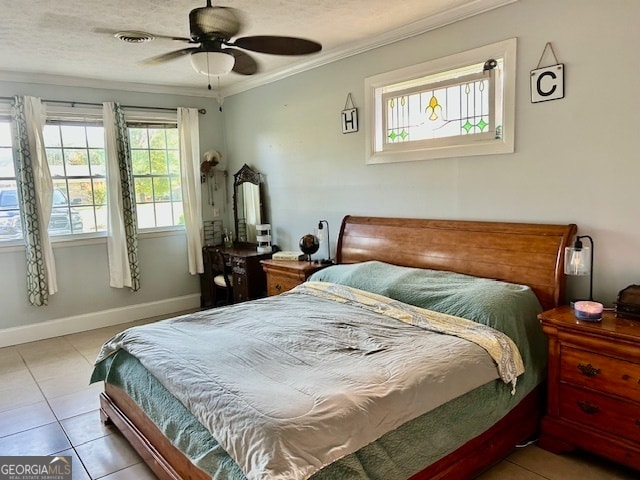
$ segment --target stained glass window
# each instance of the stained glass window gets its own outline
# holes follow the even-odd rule
[[[482,65],[478,65],[480,72],[398,91],[391,91],[384,94],[386,135],[385,142],[389,144],[438,139],[468,135],[488,134],[495,135],[496,126],[493,104],[493,96],[495,74],[491,71],[482,71]]]
[[[381,163],[514,152],[513,138],[515,111],[515,71],[516,39],[511,39],[373,76],[365,79],[365,108],[370,114],[365,117],[366,153],[368,163]]]

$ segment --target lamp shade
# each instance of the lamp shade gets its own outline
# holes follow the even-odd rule
[[[329,225],[327,220],[321,220],[318,222],[318,226],[316,230],[316,237],[322,242],[324,239],[324,225],[326,225],[326,233],[327,239],[326,237],[327,251],[327,258],[320,261],[320,263],[325,264],[330,264],[334,262],[331,259],[330,237],[329,230]]]
[[[200,51],[191,53],[190,58],[193,69],[201,74],[217,76],[227,74],[231,72],[235,63],[235,58],[233,55],[223,52],[209,52]]]
[[[567,275],[583,276],[591,274],[591,255],[589,247],[583,247],[578,249],[574,247],[565,247],[565,261],[564,270]]]
[[[587,234],[582,236],[577,236],[573,246],[565,248],[565,257],[564,270],[566,275],[579,276],[590,275],[589,292],[589,300],[593,301],[593,261],[594,243],[592,238]],[[582,239],[587,239],[592,247],[584,247]]]

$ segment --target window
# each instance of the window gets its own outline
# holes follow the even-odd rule
[[[175,126],[129,126],[129,132],[137,210],[138,228],[146,228],[161,227],[184,224],[181,186],[178,131]]]
[[[49,229],[50,235],[65,235],[107,231],[106,182],[106,169],[104,145],[104,130],[102,126],[68,122],[62,123],[46,123],[43,132],[47,158],[53,182],[53,204]]]
[[[516,39],[506,41],[365,79],[366,110],[370,114],[366,119],[367,163],[381,163],[451,157],[513,152],[513,128],[515,89],[515,57]]]
[[[106,163],[104,145],[104,129],[94,112],[76,120],[69,115],[54,111],[43,130],[47,158],[54,186],[52,211],[48,234],[53,236],[87,234],[107,232],[107,203]],[[136,113],[135,122],[128,125],[133,168],[138,224],[139,229],[165,228],[184,224],[181,188],[179,145],[177,125],[173,123],[157,125],[150,123],[140,123],[140,114]],[[10,119],[0,117],[0,241],[22,239],[22,231],[11,142]]]
[[[18,239],[22,237],[20,226],[20,212],[18,208],[18,203],[15,172],[12,153],[11,129],[9,120],[0,120],[0,241]]]

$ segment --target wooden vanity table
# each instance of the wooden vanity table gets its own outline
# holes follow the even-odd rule
[[[212,254],[218,249],[222,250],[230,267],[233,280],[233,296],[234,304],[266,296],[267,292],[266,276],[259,261],[271,258],[272,253],[258,253],[254,247],[235,246],[231,248],[226,248],[222,246],[208,246],[203,248],[204,272],[201,276],[201,307],[214,307],[215,292],[213,282],[214,272],[212,260]]]
[[[264,223],[266,219],[263,202],[262,181],[262,175],[250,167],[245,163],[234,176],[233,191],[233,211],[236,243],[231,247],[227,248],[223,246],[205,246],[203,250],[204,272],[201,276],[201,307],[214,307],[216,289],[213,282],[216,273],[215,268],[214,255],[217,249],[223,252],[233,286],[233,302],[238,303],[267,296],[267,284],[266,275],[259,261],[271,258],[272,253],[257,253],[257,246],[256,225]]]

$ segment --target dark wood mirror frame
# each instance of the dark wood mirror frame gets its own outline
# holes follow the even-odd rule
[[[234,173],[233,194],[233,208],[236,243],[241,244],[254,245],[257,243],[249,241],[246,234],[246,228],[243,230],[240,224],[240,218],[238,214],[238,209],[241,202],[245,202],[245,198],[238,198],[242,193],[241,189],[243,184],[248,183],[254,184],[258,187],[259,203],[259,221],[256,223],[266,223],[266,219],[264,209],[262,181],[262,175],[258,172],[250,167],[245,163],[235,175]]]

